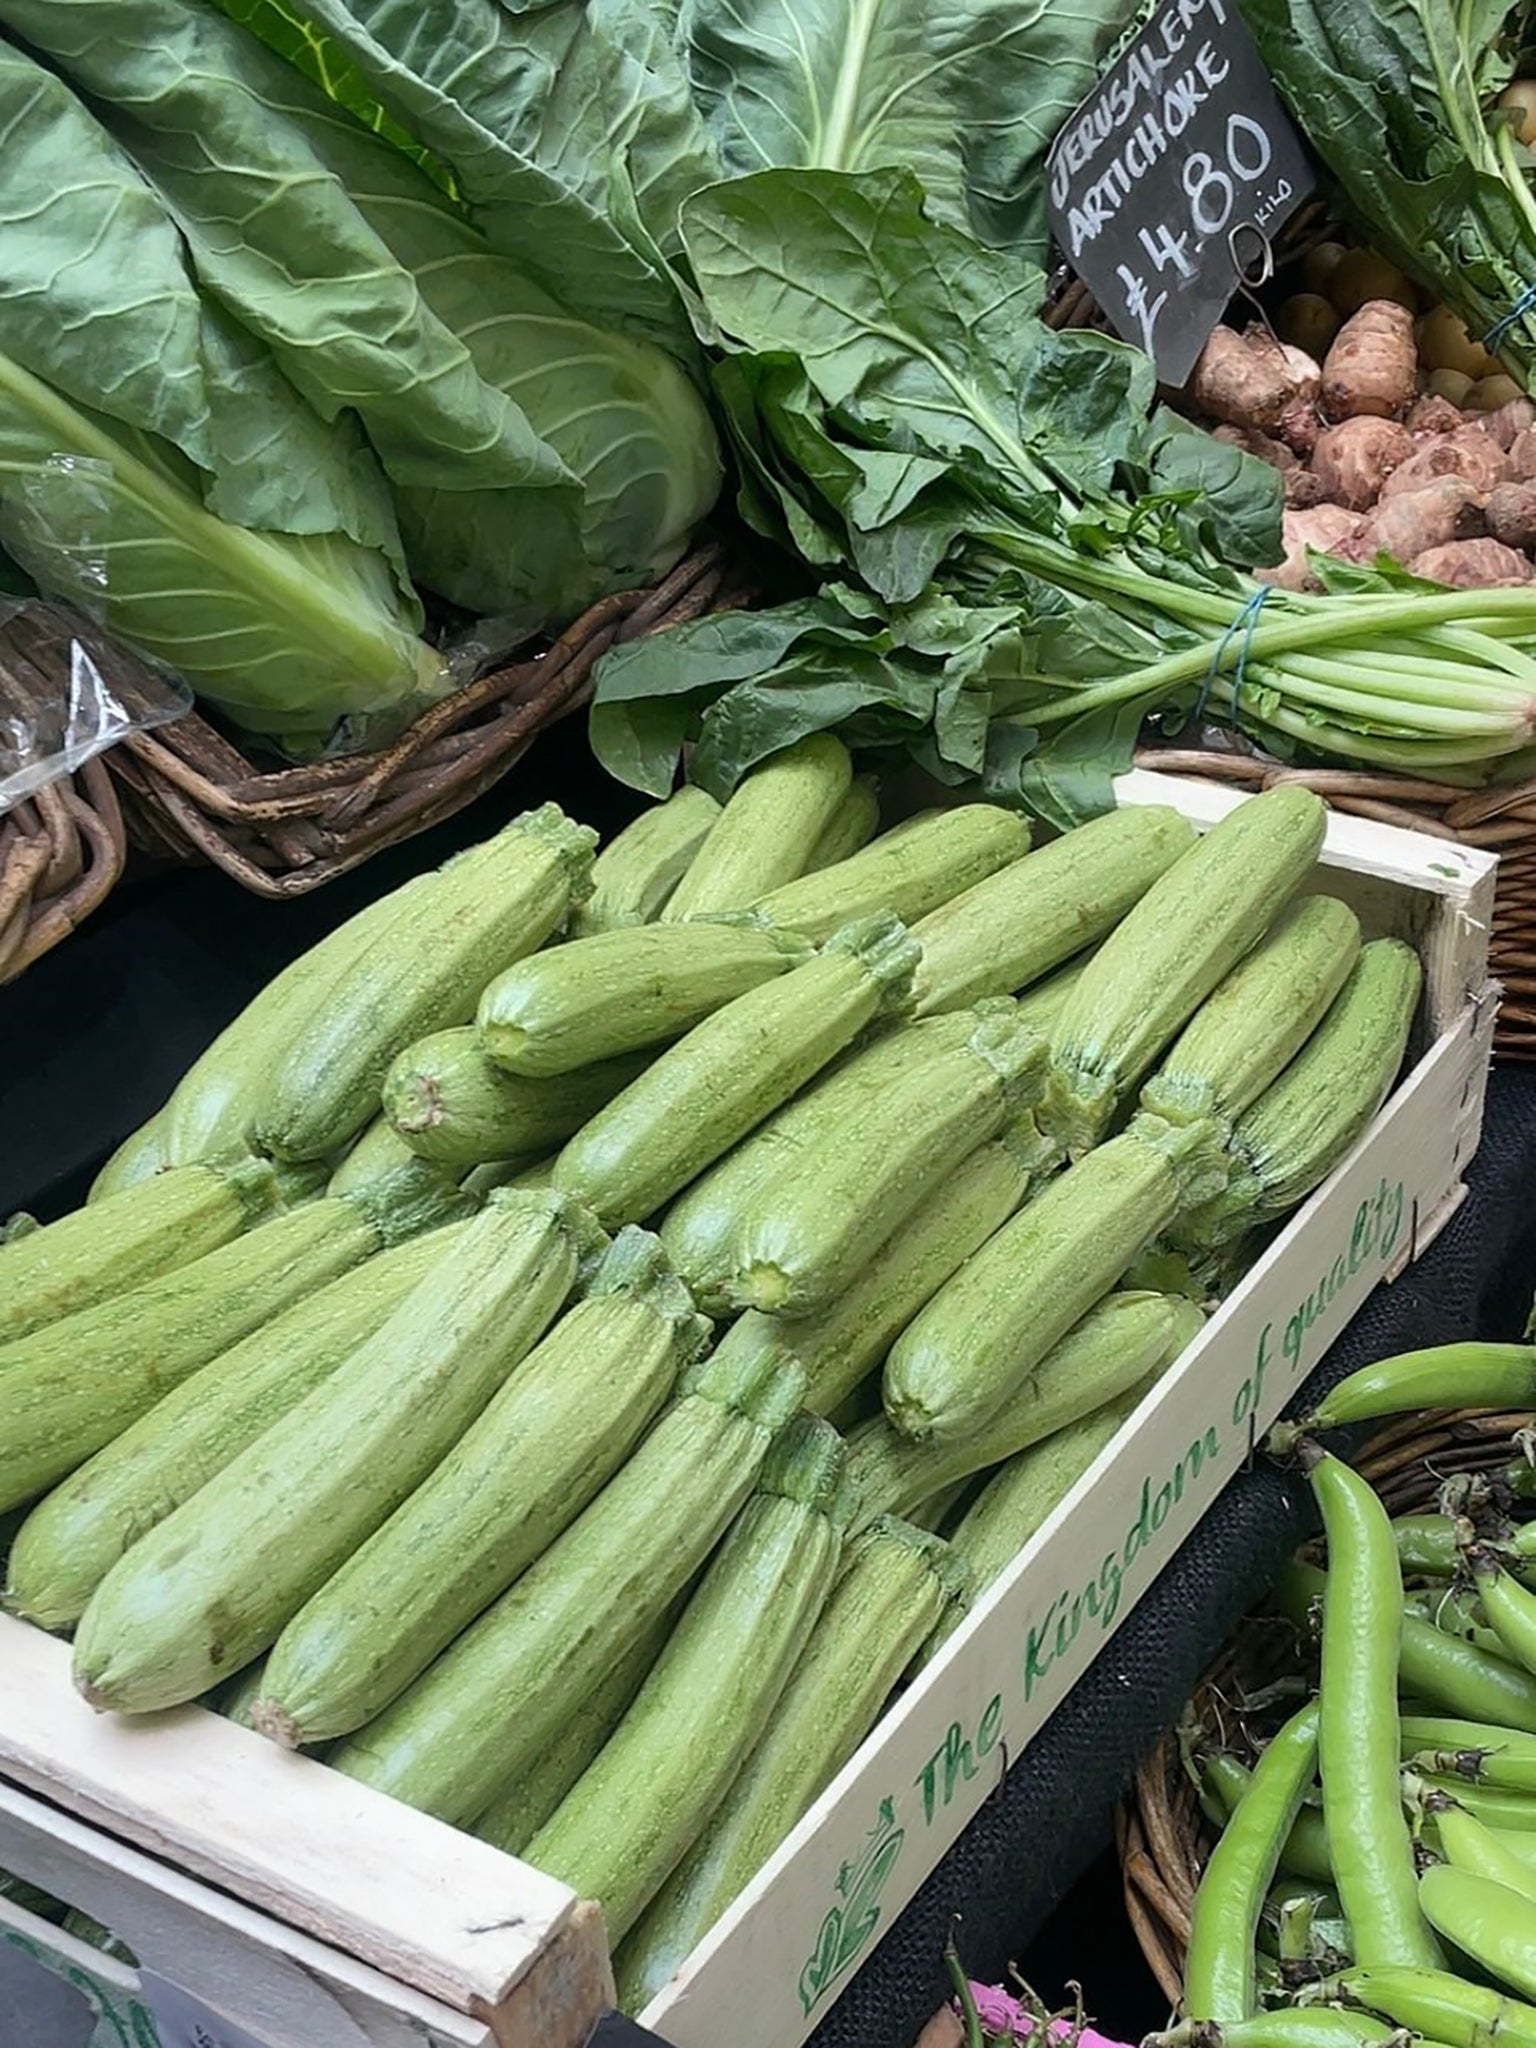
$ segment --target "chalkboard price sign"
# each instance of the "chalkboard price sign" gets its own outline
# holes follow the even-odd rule
[[[1303,142],[1285,111],[1234,0],[1165,0],[1063,127],[1048,158],[1052,225],[1058,244],[1121,335],[1152,355],[1165,382],[1183,384],[1236,287],[1316,182]]]

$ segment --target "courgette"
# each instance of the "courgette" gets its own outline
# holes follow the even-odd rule
[[[676,1268],[704,1307],[722,1307],[736,1265],[739,1233],[769,1186],[835,1124],[854,1121],[906,1074],[963,1045],[975,1027],[979,1013],[959,1012],[884,1032],[869,1043],[846,1052],[696,1180],[672,1203],[661,1225],[661,1237]],[[1012,1016],[1013,1005],[1006,999],[987,1008]]]
[[[1166,1353],[1148,1377],[1085,1416],[1013,1456],[999,1467],[956,1523],[950,1535],[951,1547],[968,1575],[972,1600],[976,1601],[1012,1563],[1070,1491],[1141,1406],[1151,1388],[1199,1332],[1205,1320],[1193,1302],[1179,1304],[1179,1321]],[[942,1618],[923,1650],[923,1663],[932,1660],[964,1615],[954,1611]]]
[[[502,1598],[464,1632],[390,1708],[331,1753],[331,1767],[441,1818],[470,1825],[498,1793],[536,1763],[560,1731],[570,1702],[583,1699],[653,1626],[704,1563],[754,1485],[773,1436],[798,1408],[804,1380],[778,1363],[736,1362],[716,1353],[691,1370],[681,1395],[595,1501]]]
[[[645,1219],[805,1085],[879,1015],[899,1012],[907,1000],[918,950],[897,918],[881,915],[845,926],[812,960],[725,1005],[657,1057],[648,1069],[570,1140],[555,1163],[555,1184],[585,1202],[608,1227]]]
[[[1147,891],[1196,842],[1193,828],[1170,807],[1128,807],[1092,821],[993,874],[925,917],[913,931],[924,953],[914,986],[918,1014],[927,1015],[1022,989],[1111,931]]]
[[[457,1184],[452,1171],[420,1158],[381,1113],[370,1123],[334,1168],[326,1190],[332,1196],[374,1189],[381,1182],[403,1174],[423,1187],[450,1190]]]
[[[192,1264],[0,1348],[6,1427],[0,1435],[0,1510],[32,1500],[121,1433],[167,1393],[222,1352],[389,1243],[403,1240],[460,1211],[460,1196],[402,1197],[391,1186],[375,1194],[321,1200],[269,1220]]]
[[[527,1847],[528,1861],[601,1905],[610,1942],[621,1941],[715,1811],[770,1718],[831,1590],[843,1543],[843,1444],[828,1423],[805,1415],[789,1425],[769,1454],[753,1497],[744,1507],[636,1699],[599,1755]]]
[[[496,1188],[529,1189],[551,1187],[555,1153],[530,1163],[514,1160],[493,1161],[474,1168],[464,1175],[460,1185],[464,1192],[480,1201]]]
[[[469,1022],[485,986],[497,972],[536,948],[558,928],[589,889],[594,834],[548,804],[515,820],[492,840],[450,860],[380,938],[345,967],[320,1008],[302,1025],[267,1073],[253,1130],[259,1148],[278,1157],[324,1158],[357,1134],[378,1109],[385,1076],[396,1054],[428,1033]]]
[[[610,1479],[654,1421],[682,1366],[701,1349],[710,1331],[650,1234],[631,1227],[604,1252],[588,1290],[521,1363],[435,1469],[287,1624],[269,1656],[266,1691],[253,1716],[260,1730],[291,1748],[351,1732],[379,1713],[555,1540]]]
[[[812,1412],[830,1415],[842,1406],[883,1359],[894,1340],[932,1296],[1017,1209],[1031,1182],[1031,1155],[1006,1138],[977,1149],[935,1192],[930,1200],[887,1240],[845,1293],[819,1316],[792,1319],[749,1310],[734,1322],[722,1340],[722,1349],[770,1351],[806,1374],[805,1404]]]
[[[1105,941],[1079,980],[1052,1035],[1055,1073],[1042,1120],[1076,1155],[1098,1141],[1117,1109],[1216,986],[1264,935],[1314,866],[1324,838],[1326,811],[1320,797],[1298,785],[1287,785],[1247,798],[1151,886]]]
[[[1048,1050],[1044,1037],[1005,1014],[980,1016],[963,1044],[911,1069],[867,1103],[859,1117],[830,1121],[816,1142],[764,1187],[736,1233],[736,1262],[725,1291],[731,1305],[796,1316],[823,1312],[854,1283],[881,1247],[963,1161],[1037,1100],[1044,1082]]]
[[[729,1002],[807,960],[811,947],[788,930],[782,933],[757,920],[734,916],[708,922],[638,926],[571,942],[518,963],[492,981],[482,995],[475,1020],[479,1046],[498,1067],[525,1078],[559,1077],[614,1057],[672,1041]]]
[[[849,1475],[860,1495],[859,1523],[883,1513],[907,1515],[947,1487],[995,1465],[1080,1419],[1144,1380],[1162,1360],[1171,1363],[1169,1348],[1193,1304],[1147,1290],[1109,1293],[1052,1346],[994,1420],[969,1437],[960,1440],[915,1442],[900,1433],[883,1414],[854,1429],[849,1436]]]
[[[1173,1122],[1210,1114],[1230,1125],[1262,1094],[1306,1042],[1348,977],[1360,952],[1360,926],[1352,910],[1335,898],[1319,894],[1294,904],[1202,1004],[1141,1090],[1140,1107]]]
[[[1318,1186],[1354,1146],[1386,1098],[1401,1068],[1422,985],[1422,971],[1415,952],[1400,940],[1382,939],[1364,945],[1341,992],[1302,1051],[1238,1122],[1232,1136],[1233,1172],[1224,1191],[1178,1224],[1178,1239],[1203,1247],[1223,1246],[1244,1232],[1286,1214]]]
[[[661,913],[665,921],[743,908],[771,889],[802,875],[817,841],[847,797],[852,781],[852,764],[846,748],[833,736],[822,732],[792,744],[747,776],[736,788]]]
[[[1176,1128],[1142,1116],[1129,1131],[1099,1147],[1046,1186],[942,1287],[891,1348],[882,1382],[885,1408],[896,1429],[914,1441],[959,1445],[988,1429],[1015,1398],[1051,1347],[1117,1283],[1140,1253],[1180,1211],[1221,1185],[1225,1170],[1221,1128],[1209,1120]]]
[[[628,1653],[603,1673],[594,1689],[566,1717],[544,1752],[509,1782],[473,1826],[472,1833],[506,1853],[521,1857],[529,1841],[552,1815],[616,1729],[665,1646],[681,1614],[683,1602],[677,1602],[634,1645]]]
[[[812,873],[848,859],[873,838],[878,830],[880,809],[878,785],[873,775],[854,776],[846,797],[815,841],[806,865],[806,873]]]
[[[1029,852],[1029,825],[1017,814],[988,804],[970,804],[936,812],[929,817],[894,829],[836,865],[804,875],[758,898],[752,908],[773,924],[821,943],[850,919],[888,909],[910,925]]]
[[[431,893],[433,876],[417,876],[360,911],[298,957],[262,988],[192,1064],[160,1111],[120,1145],[96,1178],[89,1197],[91,1203],[173,1166],[243,1156],[251,1150],[253,1125],[274,1063],[288,1055],[302,1033],[322,1011],[340,977]]]
[[[621,2009],[634,2013],[649,2003],[805,1813],[870,1731],[905,1668],[948,1611],[960,1612],[965,1578],[948,1545],[900,1520],[882,1516],[850,1543],[840,1576],[774,1710],[773,1719],[703,1832],[652,1902],[618,1954],[616,1969]]]
[[[249,1160],[220,1166],[193,1165],[160,1174],[150,1183],[81,1209],[0,1245],[0,1343],[5,1343],[188,1264],[234,1238],[285,1201],[284,1176],[265,1161]]]
[[[592,869],[592,894],[570,921],[573,938],[656,920],[720,815],[720,805],[702,789],[690,785],[682,788],[664,802],[646,809],[599,853]]]
[[[76,1623],[95,1588],[129,1548],[222,1469],[370,1337],[441,1256],[449,1240],[439,1229],[374,1255],[273,1317],[183,1381],[45,1496],[22,1525],[9,1556],[7,1605],[46,1629],[64,1629]]]
[[[268,1648],[286,1623],[441,1459],[547,1327],[572,1285],[591,1220],[550,1194],[495,1194],[482,1212],[444,1243],[441,1255],[381,1327],[317,1387],[128,1552],[92,1595],[75,1637],[75,1683],[93,1706],[140,1713],[191,1699]]]
[[[630,1053],[563,1076],[534,1079],[505,1072],[487,1057],[472,1026],[462,1026],[430,1034],[403,1050],[392,1063],[382,1089],[385,1113],[398,1139],[420,1158],[452,1173],[493,1159],[528,1159],[565,1140],[647,1069],[650,1055]]]
[[[1076,955],[1062,967],[1026,988],[1016,999],[1017,1011],[1022,1019],[1049,1037],[1053,1035],[1057,1021],[1082,972],[1097,949],[1089,948]]]

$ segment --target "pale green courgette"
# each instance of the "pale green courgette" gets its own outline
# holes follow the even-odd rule
[[[881,1517],[850,1543],[840,1576],[762,1736],[704,1831],[652,1902],[618,1954],[616,1967],[621,2009],[636,2013],[655,1996],[805,1813],[867,1735],[913,1656],[948,1611],[960,1612],[965,1577],[947,1544],[895,1518]]]
[[[924,918],[913,932],[925,954],[914,984],[918,1014],[927,1015],[1022,989],[1108,933],[1195,841],[1194,830],[1178,813],[1164,806],[1129,807],[1091,821],[984,880]]]
[[[791,931],[780,933],[755,919],[735,915],[717,920],[632,927],[570,942],[520,962],[490,982],[479,1003],[475,1028],[480,1049],[499,1067],[522,1078],[557,1078],[615,1057],[675,1040],[722,1006],[809,959],[811,947]]]
[[[851,1043],[878,1015],[898,1013],[907,1001],[918,951],[898,919],[883,915],[849,924],[808,962],[727,1004],[658,1056],[645,1073],[602,1110],[566,1145],[555,1165],[555,1183],[588,1204],[608,1227],[645,1219],[784,1103]]]
[[[952,1530],[950,1544],[969,1576],[972,1601],[978,1598],[1007,1568],[1137,1411],[1159,1375],[1198,1332],[1199,1310],[1187,1303],[1183,1327],[1155,1373],[1082,1419],[1022,1451],[998,1468]],[[942,1619],[924,1649],[923,1662],[931,1661],[964,1616],[954,1612]]]
[[[291,1748],[350,1733],[382,1711],[573,1522],[633,1451],[672,1390],[679,1370],[702,1348],[711,1331],[650,1234],[633,1227],[621,1233],[601,1258],[587,1292],[526,1357],[438,1465],[284,1628],[269,1656],[266,1691],[253,1717],[261,1731]]]
[[[1422,971],[1415,952],[1400,940],[1382,939],[1365,944],[1346,983],[1306,1046],[1238,1122],[1232,1136],[1234,1171],[1224,1192],[1180,1222],[1176,1236],[1201,1247],[1221,1246],[1249,1229],[1284,1215],[1320,1184],[1357,1142],[1385,1100],[1401,1068],[1422,987]]]
[[[602,1749],[629,1708],[679,1620],[684,1602],[680,1599],[606,1672],[579,1705],[571,1709],[544,1751],[512,1779],[475,1823],[471,1832],[506,1853],[519,1857]]]
[[[285,1202],[284,1175],[266,1161],[249,1160],[218,1166],[191,1165],[159,1175],[147,1186],[129,1189],[0,1244],[0,1345],[187,1265],[234,1238]]]
[[[1209,1120],[1178,1128],[1141,1116],[1127,1133],[1107,1142],[1044,1187],[938,1292],[897,1341],[886,1360],[882,1393],[887,1413],[899,1432],[915,1441],[959,1445],[988,1429],[1028,1383],[1029,1376],[1053,1345],[1119,1281],[1140,1253],[1182,1209],[1222,1184],[1224,1161],[1220,1127]]]
[[[1055,972],[1029,986],[1015,999],[1020,1017],[1049,1036],[1053,1035],[1057,1021],[1080,976],[1098,948],[1089,948],[1078,954]]]
[[[724,1291],[730,1305],[795,1316],[822,1313],[855,1282],[890,1236],[929,1201],[949,1174],[1038,1099],[1047,1070],[1047,1041],[1011,1014],[979,1017],[963,1045],[911,1070],[867,1101],[860,1116],[830,1122],[819,1138],[763,1188],[735,1234],[736,1261]]]
[[[176,1386],[232,1345],[372,1254],[462,1210],[457,1190],[444,1199],[381,1189],[378,1194],[319,1200],[268,1221],[191,1264],[118,1297],[67,1317],[0,1349],[5,1427],[0,1433],[0,1510],[32,1500],[117,1436]]]
[[[214,1691],[204,1703],[211,1709],[241,1728],[253,1729],[249,1711],[260,1694],[266,1658],[257,1658],[232,1679],[228,1680]]]
[[[495,839],[450,860],[389,930],[345,968],[323,1004],[276,1057],[265,1079],[253,1133],[260,1148],[277,1156],[304,1159],[329,1155],[359,1132],[378,1109],[385,1076],[395,1055],[427,1034],[471,1021],[483,989],[496,973],[544,943],[588,891],[595,834],[548,804],[511,822]]]
[[[1155,883],[1102,944],[1064,1008],[1053,1035],[1054,1078],[1042,1120],[1076,1155],[1099,1140],[1119,1106],[1222,979],[1260,940],[1313,868],[1323,843],[1326,813],[1320,797],[1299,785],[1285,785],[1245,799]]]
[[[599,852],[592,871],[592,894],[570,920],[573,938],[656,920],[720,815],[720,805],[702,789],[687,785],[665,801],[646,810]]]
[[[551,1186],[556,1154],[552,1153],[529,1164],[516,1160],[495,1161],[476,1167],[464,1176],[460,1184],[464,1192],[480,1200],[498,1187],[521,1189],[546,1188]]]
[[[736,1319],[722,1341],[722,1348],[769,1350],[807,1374],[806,1407],[825,1415],[841,1407],[882,1361],[894,1340],[932,1296],[1017,1209],[1031,1183],[1030,1153],[1005,1138],[977,1149],[885,1243],[842,1296],[819,1316],[792,1319],[749,1311]]]
[[[830,867],[849,858],[874,837],[879,827],[880,800],[877,780],[871,775],[854,776],[847,795],[814,843],[804,871],[808,874]]]
[[[816,842],[849,794],[853,768],[846,748],[831,734],[819,733],[791,745],[748,775],[736,788],[660,915],[667,921],[745,907],[766,892],[803,874]]]
[[[599,1755],[527,1847],[527,1861],[600,1904],[611,1944],[622,1940],[714,1813],[771,1717],[831,1590],[843,1546],[843,1446],[833,1428],[805,1415],[789,1425],[767,1458],[755,1493],[731,1529],[634,1702]]]
[[[326,1192],[333,1196],[374,1189],[382,1181],[406,1175],[406,1184],[413,1182],[422,1188],[452,1189],[457,1184],[454,1172],[419,1157],[381,1113],[369,1124],[333,1170]]]
[[[272,1070],[321,1012],[342,975],[432,892],[434,876],[420,875],[367,906],[298,957],[262,988],[192,1064],[160,1111],[119,1146],[95,1180],[89,1198],[92,1203],[169,1167],[245,1155],[252,1149],[251,1131]]]
[[[1177,1333],[1188,1328],[1187,1310],[1200,1315],[1189,1301],[1148,1291],[1110,1292],[1049,1349],[998,1416],[967,1439],[915,1442],[901,1434],[883,1414],[855,1428],[849,1435],[849,1474],[861,1497],[857,1525],[882,1513],[907,1515],[947,1487],[998,1464],[1078,1420],[1147,1378],[1160,1361],[1172,1362],[1170,1348]]]
[[[983,803],[937,811],[923,820],[897,827],[838,864],[803,876],[758,898],[752,908],[775,925],[821,942],[851,919],[888,909],[910,925],[1029,852],[1029,826],[1020,815]]]
[[[287,1622],[436,1465],[547,1328],[572,1285],[591,1220],[550,1194],[497,1194],[480,1214],[445,1240],[441,1256],[377,1331],[317,1387],[128,1552],[92,1595],[75,1637],[75,1683],[94,1707],[141,1713],[192,1698],[269,1647]]]
[[[543,1755],[564,1724],[569,1703],[586,1697],[657,1621],[701,1567],[753,1487],[774,1434],[798,1408],[804,1380],[778,1363],[732,1362],[717,1352],[690,1371],[683,1394],[662,1416],[638,1450],[564,1535],[383,1714],[332,1752],[331,1766],[436,1816],[467,1826]]]
[[[668,1209],[660,1233],[673,1263],[703,1306],[723,1306],[737,1259],[737,1237],[767,1188],[833,1125],[853,1121],[910,1071],[964,1045],[983,1010],[960,1012],[883,1032],[870,1043],[846,1052],[688,1187]],[[983,1006],[985,1013],[1015,1014],[1010,1000]]]
[[[438,1229],[376,1254],[276,1315],[183,1381],[46,1495],[31,1512],[18,1533],[8,1561],[6,1604],[44,1628],[58,1630],[74,1625],[100,1581],[130,1547],[191,1496],[334,1370],[377,1329],[441,1256],[450,1239]]]
[[[534,1079],[505,1072],[486,1056],[471,1025],[433,1033],[404,1049],[392,1063],[382,1089],[386,1115],[397,1136],[418,1157],[450,1171],[461,1171],[492,1159],[529,1159],[565,1140],[648,1068],[650,1054],[630,1053],[566,1075]]]
[[[1231,1125],[1281,1073],[1322,1019],[1351,971],[1360,950],[1360,926],[1353,912],[1336,898],[1321,895],[1305,898],[1286,911],[1257,946],[1225,977],[1197,1011],[1141,1090],[1140,1106],[1148,1112],[1178,1122],[1209,1115]]]

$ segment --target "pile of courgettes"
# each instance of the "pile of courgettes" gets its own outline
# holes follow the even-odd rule
[[[1309,887],[1324,833],[1321,804],[1297,786],[1247,800],[1201,839],[1172,808],[1120,810],[1036,850],[1019,815],[971,802],[879,829],[878,791],[835,738],[818,734],[760,768],[723,807],[692,786],[649,810],[607,847],[548,805],[355,916],[261,992],[107,1165],[83,1211],[0,1242],[0,1511],[13,1515],[6,1601],[73,1640],[77,1685],[96,1708],[139,1713],[192,1699],[531,1860],[603,1904],[629,2005],[657,1989],[852,1753],[901,1681],[1017,1553],[1196,1333],[1213,1292],[1355,1141],[1398,1074],[1419,993],[1417,958]]]

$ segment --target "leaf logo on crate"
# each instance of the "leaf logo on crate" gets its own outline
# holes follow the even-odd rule
[[[133,1995],[121,1993],[115,1985],[78,1967],[64,1954],[9,1927],[0,1927],[0,1939],[84,1995],[96,2022],[89,2048],[163,2048],[151,2014]]]
[[[803,2012],[808,2016],[830,1987],[855,1960],[872,1935],[880,1919],[880,1897],[894,1869],[905,1840],[905,1830],[896,1825],[894,1802],[889,1796],[881,1802],[877,1822],[859,1859],[840,1866],[835,1887],[843,1902],[830,1907],[822,1923],[815,1950],[799,1974],[799,1994]]]

